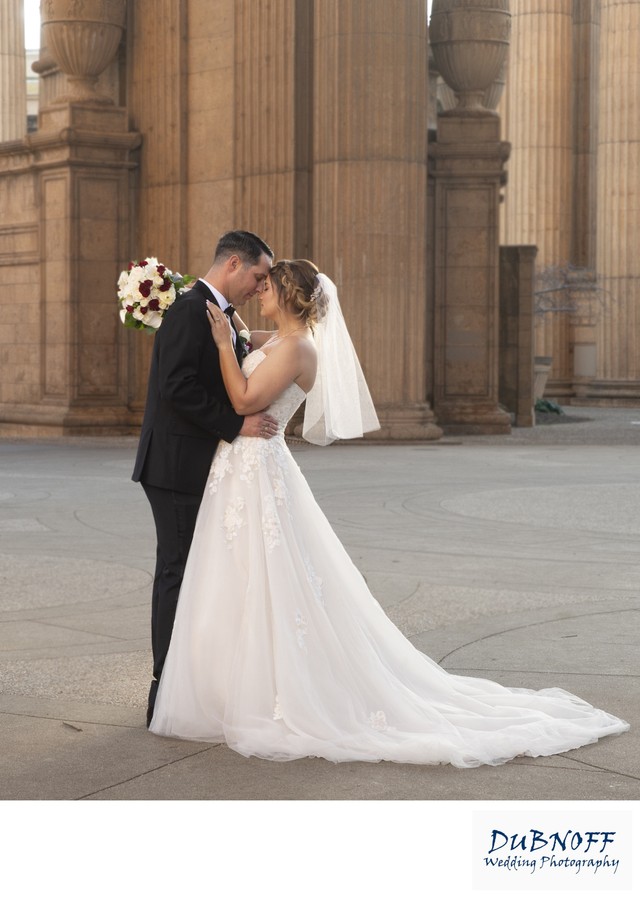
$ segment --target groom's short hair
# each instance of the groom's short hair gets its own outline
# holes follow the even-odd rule
[[[249,231],[235,230],[227,232],[220,237],[215,250],[214,263],[220,262],[233,255],[238,255],[245,264],[256,264],[264,253],[273,260],[274,254],[270,247],[257,235]]]

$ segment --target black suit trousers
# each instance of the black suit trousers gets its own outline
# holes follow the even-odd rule
[[[156,564],[152,594],[151,637],[153,656],[153,681],[150,694],[150,706],[154,705],[155,695],[170,643],[180,589],[202,497],[195,495],[157,487],[141,483],[151,506],[157,534],[157,549]]]

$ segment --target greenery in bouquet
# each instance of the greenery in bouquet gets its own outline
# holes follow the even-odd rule
[[[120,305],[120,318],[125,327],[155,333],[160,326],[166,311],[174,302],[178,294],[189,288],[196,278],[172,272],[156,258],[148,257],[144,260],[130,262],[128,268],[122,271],[118,280],[118,301]]]

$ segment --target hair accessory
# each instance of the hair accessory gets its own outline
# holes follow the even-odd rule
[[[320,275],[316,275],[316,279],[318,282],[310,296],[310,301],[316,303],[316,320],[319,324],[326,315],[328,298],[324,291]]]

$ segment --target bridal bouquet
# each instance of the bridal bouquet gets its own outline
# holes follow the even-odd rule
[[[172,272],[156,258],[148,257],[141,261],[132,261],[126,270],[121,271],[118,281],[118,300],[121,306],[120,317],[125,327],[154,332],[160,327],[165,312],[175,300],[177,295],[185,290],[196,279],[190,276]]]

